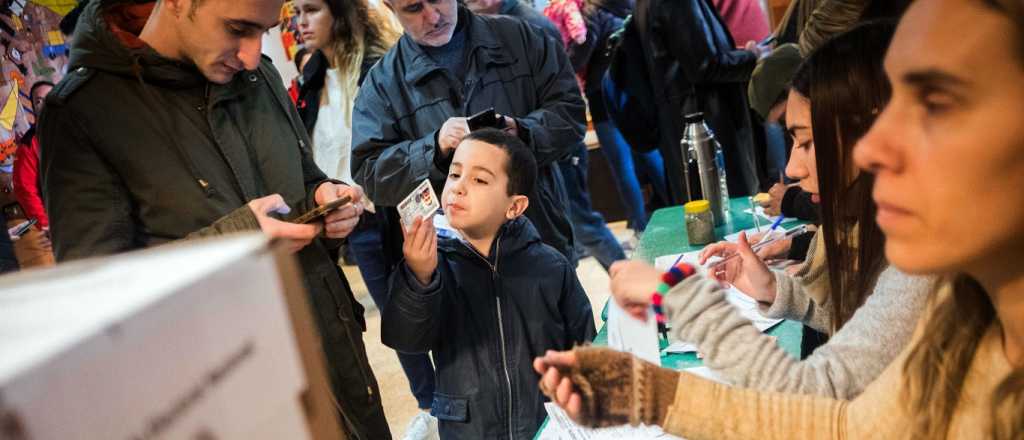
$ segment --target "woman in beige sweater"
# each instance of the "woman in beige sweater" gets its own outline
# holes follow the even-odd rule
[[[859,26],[822,45],[797,69],[787,103],[786,124],[795,144],[786,173],[799,180],[802,190],[820,196],[821,226],[806,262],[795,276],[771,271],[754,253],[744,251],[723,268],[724,279],[759,302],[764,316],[797,320],[831,336],[829,341],[802,360],[791,357],[770,337],[761,333],[729,303],[718,283],[698,276],[680,283],[667,294],[664,305],[674,339],[695,344],[704,357],[704,363],[736,386],[845,399],[854,398],[885,369],[909,342],[935,279],[905,274],[885,262],[883,234],[874,221],[874,204],[871,198],[872,174],[858,172],[852,156],[854,146],[891,96],[882,63],[895,28],[894,22],[875,22]],[[660,279],[660,272],[642,261],[618,262],[612,269],[612,291],[620,305],[641,319],[646,316],[650,298]],[[703,258],[719,252],[735,252],[736,244],[724,242],[706,247]],[[632,302],[630,297],[639,295],[641,303]]]
[[[587,348],[565,353],[551,353],[535,361],[543,389],[576,420],[594,426],[651,422],[692,440],[711,438],[1021,438],[1024,434],[1024,264],[1024,214],[1018,193],[1024,184],[1024,128],[1020,116],[1024,100],[1024,4],[1019,0],[918,0],[904,16],[886,58],[886,70],[893,85],[893,98],[854,152],[858,165],[876,175],[874,198],[878,205],[877,221],[886,235],[885,253],[890,262],[906,272],[945,275],[953,281],[934,295],[911,344],[858,398],[849,401],[761,392],[724,386],[688,374],[661,369],[616,352]]]

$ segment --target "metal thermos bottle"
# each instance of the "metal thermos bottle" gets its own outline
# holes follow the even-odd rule
[[[721,146],[716,140],[712,131],[705,122],[701,112],[687,114],[684,119],[684,130],[680,145],[684,161],[684,176],[687,190],[690,200],[703,199],[710,201],[715,226],[721,226],[727,222],[729,207],[729,198],[724,158]],[[700,186],[701,196],[695,195],[690,185],[693,177],[697,177]]]

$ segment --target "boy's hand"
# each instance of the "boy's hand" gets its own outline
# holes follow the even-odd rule
[[[408,230],[403,228],[404,243],[403,252],[406,264],[422,285],[426,285],[430,283],[433,274],[437,267],[437,235],[431,216],[427,218],[417,217]]]

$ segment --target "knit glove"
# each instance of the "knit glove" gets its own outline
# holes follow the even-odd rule
[[[663,425],[668,409],[674,399],[680,373],[656,366],[629,354],[605,348],[578,347],[574,350],[577,362],[569,374],[581,396],[580,424],[593,427],[604,427],[628,424],[635,426],[640,424],[653,425]]]

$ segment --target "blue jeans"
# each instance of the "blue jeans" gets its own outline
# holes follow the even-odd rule
[[[589,253],[595,257],[606,270],[616,261],[626,259],[625,255],[620,244],[608,228],[603,217],[593,209],[587,186],[588,153],[585,145],[581,142],[570,157],[558,163],[565,185],[570,205],[569,210],[569,216],[576,237]]]
[[[658,149],[645,153],[634,152],[611,120],[595,123],[594,127],[600,143],[602,152],[605,156],[622,201],[626,209],[629,222],[633,229],[639,232],[644,231],[649,219],[639,181],[637,171],[651,182],[654,191],[667,200],[666,180],[663,160]]]
[[[380,230],[374,225],[361,226],[348,236],[348,245],[356,261],[358,267],[371,296],[379,310],[383,310],[388,301],[388,279],[389,275],[384,257]],[[396,352],[401,366],[410,384],[410,387],[420,409],[430,409],[435,387],[434,367],[428,354],[405,354]]]

